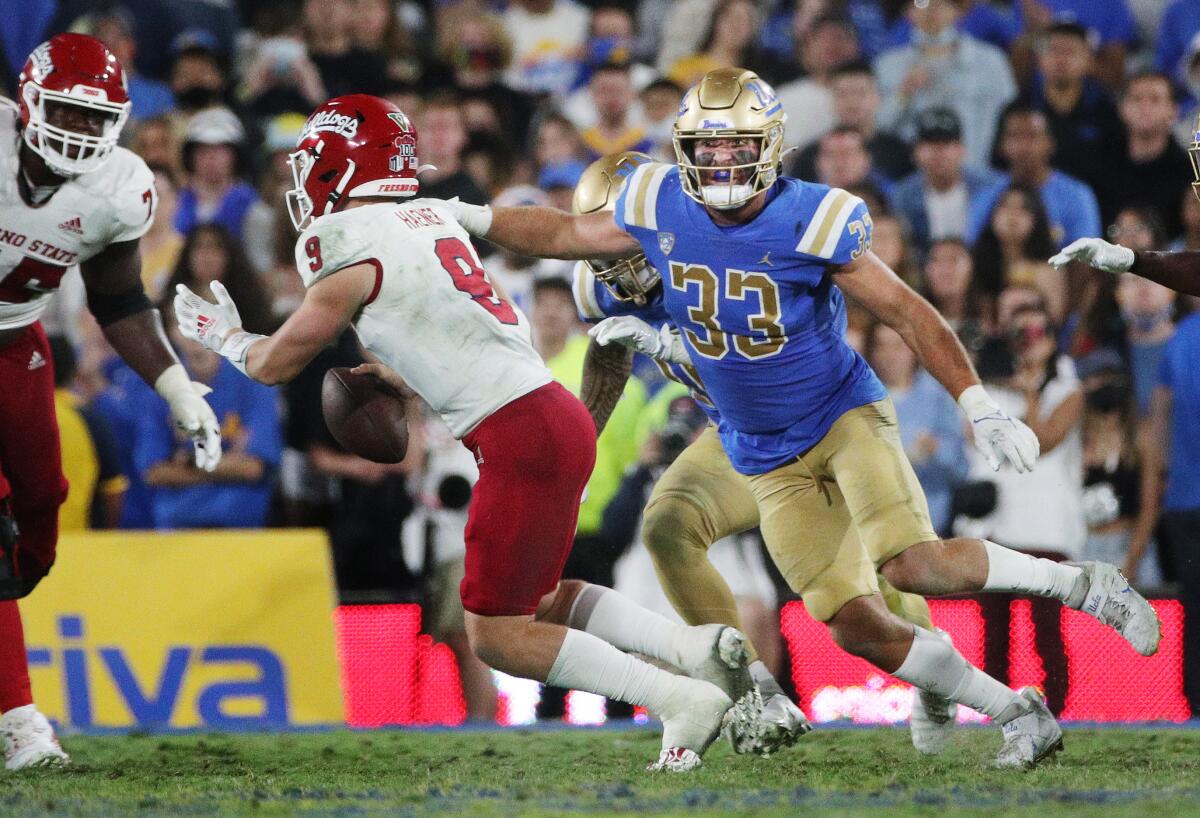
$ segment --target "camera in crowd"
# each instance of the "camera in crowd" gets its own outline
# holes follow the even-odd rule
[[[669,466],[697,436],[708,423],[708,417],[701,407],[689,396],[681,396],[672,400],[668,408],[667,423],[658,431],[659,457],[658,465]]]

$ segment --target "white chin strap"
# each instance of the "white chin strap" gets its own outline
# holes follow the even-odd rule
[[[746,203],[754,194],[753,186],[749,184],[730,185],[726,184],[702,186],[701,191],[705,204],[716,209],[733,209]]]

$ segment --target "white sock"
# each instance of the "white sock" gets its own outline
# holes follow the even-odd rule
[[[776,695],[785,693],[780,685],[761,660],[756,660],[749,665],[749,672],[752,679],[759,688],[764,700]]]
[[[900,667],[892,675],[915,686],[975,709],[1001,724],[1025,712],[1025,706],[1017,693],[972,665],[946,639],[914,625],[914,640],[909,653]]]
[[[625,653],[594,635],[569,628],[563,643],[546,679],[547,684],[559,687],[586,691],[635,705],[640,705],[660,714],[675,688],[678,677]]]
[[[988,561],[988,573],[982,591],[1005,591],[1054,598],[1067,603],[1075,592],[1077,580],[1083,575],[1080,568],[1046,559],[1034,557],[984,540]]]
[[[614,590],[589,583],[578,595],[572,607],[567,623],[568,627],[587,632],[624,651],[629,651],[665,661],[683,670],[694,668],[707,657],[710,646],[698,641],[689,627],[675,623],[638,605]]]

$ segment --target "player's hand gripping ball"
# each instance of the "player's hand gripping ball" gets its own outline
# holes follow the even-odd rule
[[[365,364],[353,369],[341,367],[328,370],[322,384],[322,410],[327,427],[339,444],[352,453],[377,463],[394,464],[404,460],[409,438],[406,417],[406,389],[391,371],[378,364]]]

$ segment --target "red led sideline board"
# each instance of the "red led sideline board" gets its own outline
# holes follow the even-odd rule
[[[335,616],[347,724],[357,727],[424,724],[461,725],[466,714],[454,658],[449,648],[420,633],[421,613],[417,604],[341,606]],[[1139,657],[1118,635],[1084,614],[1063,611],[1063,639],[1068,658],[1070,686],[1063,719],[1094,721],[1185,721],[1190,715],[1182,690],[1182,606],[1175,600],[1153,601],[1163,623],[1163,641],[1155,657]],[[792,658],[793,679],[803,709],[817,722],[843,720],[866,724],[898,723],[908,719],[912,692],[907,685],[838,649],[824,626],[810,619],[801,603],[787,603],[781,614],[781,628]],[[956,646],[973,664],[982,664],[984,645],[983,621],[977,603],[968,600],[934,601],[930,603],[934,623],[950,632]],[[1034,644],[1028,601],[1013,602],[1009,674],[1014,685],[1039,684],[1045,674]],[[519,691],[501,691],[498,721],[503,725],[519,720],[509,706]],[[959,721],[983,720],[979,715],[960,707]],[[570,720],[594,723],[595,717]]]

